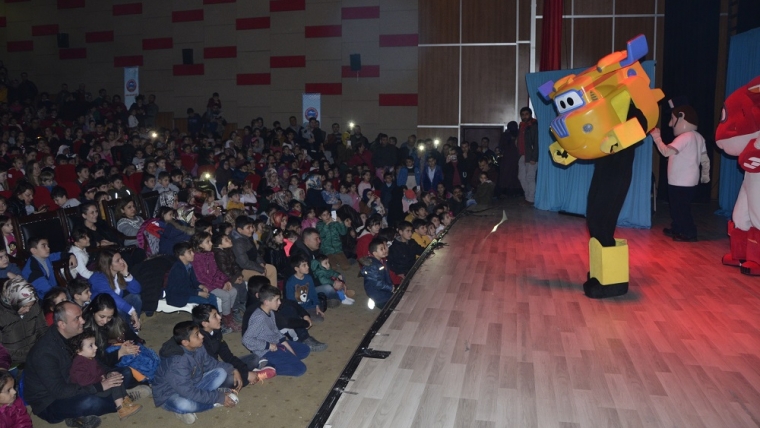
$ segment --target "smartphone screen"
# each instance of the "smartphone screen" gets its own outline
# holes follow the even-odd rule
[[[331,212],[331,216],[334,221],[337,221],[337,212],[336,210],[332,210]]]

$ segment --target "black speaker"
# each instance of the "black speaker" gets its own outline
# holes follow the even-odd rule
[[[362,66],[361,63],[361,55],[359,54],[350,54],[350,64],[351,70],[356,72],[361,71]]]
[[[57,44],[58,48],[69,48],[69,34],[67,33],[58,33],[57,36]]]
[[[183,64],[186,65],[190,65],[194,64],[193,53],[193,49],[191,48],[187,48],[189,49],[182,49],[182,54]]]

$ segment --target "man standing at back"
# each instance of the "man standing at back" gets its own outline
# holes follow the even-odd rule
[[[28,356],[23,376],[25,389],[23,398],[32,406],[33,413],[49,423],[58,423],[64,420],[69,427],[96,428],[101,424],[100,415],[117,412],[112,397],[100,397],[95,394],[121,384],[124,380],[122,375],[117,373],[97,384],[83,387],[69,381],[68,374],[73,360],[67,345],[68,340],[82,332],[84,322],[81,309],[78,305],[68,301],[57,304],[54,311],[54,323],[32,348]]]
[[[517,140],[517,145],[520,156],[518,163],[518,177],[524,192],[526,204],[530,205],[534,204],[538,154],[538,130],[537,121],[532,116],[532,110],[528,107],[523,107],[520,111],[521,122],[519,126],[519,132]]]

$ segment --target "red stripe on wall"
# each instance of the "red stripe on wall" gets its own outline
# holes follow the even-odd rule
[[[379,94],[379,106],[418,106],[418,94]]]
[[[221,47],[210,47],[204,48],[203,55],[204,59],[229,58],[237,58],[237,50],[236,46],[223,46]]]
[[[204,5],[215,4],[231,3],[235,3],[237,1],[235,0],[204,0],[203,3]]]
[[[7,52],[16,52],[33,51],[33,41],[29,40],[23,41],[7,41]]]
[[[122,56],[114,57],[114,68],[126,67],[143,66],[143,55],[133,55],[131,56]]]
[[[240,18],[236,20],[236,30],[270,29],[270,17],[266,17]]]
[[[173,66],[173,75],[176,76],[204,75],[205,71],[204,68],[204,64],[198,64],[188,65],[180,64]]]
[[[305,93],[319,93],[323,95],[342,95],[342,83],[305,83]]]
[[[99,31],[95,32],[85,32],[85,42],[88,43],[111,42],[114,40],[114,31]]]
[[[270,12],[279,12],[296,11],[305,10],[306,3],[305,0],[270,0]]]
[[[392,34],[388,35],[379,35],[379,47],[393,47],[418,46],[419,38],[418,34]]]
[[[204,21],[204,9],[194,9],[194,10],[172,11],[172,22],[178,23],[183,22]]]
[[[270,59],[270,68],[300,68],[306,66],[306,56],[271,56]]]
[[[342,37],[342,25],[325,25],[323,26],[305,26],[305,38],[314,38],[337,37]]]
[[[142,49],[145,50],[170,49],[174,48],[173,47],[173,40],[170,36],[166,38],[160,38],[142,39]]]
[[[248,74],[237,74],[237,85],[271,85],[271,73],[250,73]]]
[[[7,18],[5,16],[1,16],[3,17],[0,17],[0,28],[3,28],[7,26]]]
[[[368,6],[366,7],[343,7],[341,11],[341,18],[345,20],[354,19],[374,19],[379,18],[380,14],[380,10],[379,6]]]
[[[59,26],[56,24],[50,24],[48,25],[38,25],[32,26],[32,36],[40,36],[57,35],[59,31]]]
[[[358,73],[358,77],[363,78],[373,78],[380,77],[380,65],[362,65],[361,69]],[[352,71],[350,66],[342,66],[341,74],[343,78],[353,78],[357,77],[357,71]]]
[[[81,8],[85,7],[85,0],[57,0],[57,8],[60,9],[64,9]]]
[[[87,53],[86,48],[71,48],[67,49],[59,49],[59,59],[63,60],[76,59],[83,59],[87,58]]]
[[[136,14],[142,14],[142,2],[138,3],[133,3],[113,5],[112,10],[112,15],[115,16],[131,15]]]

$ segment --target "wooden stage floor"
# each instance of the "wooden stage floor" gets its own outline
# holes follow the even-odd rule
[[[585,298],[581,289],[587,273],[588,240],[584,219],[517,206],[515,201],[457,222],[443,241],[450,245],[437,250],[418,271],[398,306],[370,347],[393,352],[387,360],[363,359],[325,425],[337,428],[376,427],[564,427],[760,427],[760,277],[749,277],[719,263],[728,246],[724,220],[713,215],[708,206],[694,206],[700,229],[700,243],[679,243],[663,236],[660,229],[667,224],[667,205],[656,216],[652,230],[618,229],[617,237],[629,240],[631,281],[628,295],[602,301]],[[502,208],[510,219],[489,236],[489,232],[502,217]]]

